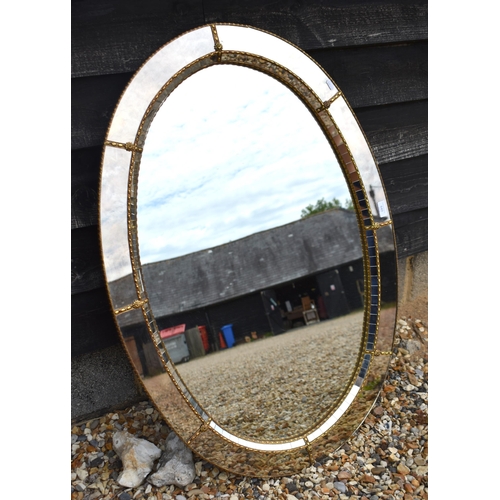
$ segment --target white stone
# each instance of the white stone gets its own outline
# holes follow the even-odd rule
[[[84,469],[82,468],[78,468],[76,471],[76,473],[79,479],[83,481],[88,477],[88,472]]]
[[[426,475],[428,472],[428,466],[418,466],[416,469],[416,473],[419,475]]]
[[[172,485],[184,487],[193,482],[196,476],[196,473],[192,453],[175,433],[171,432],[167,438],[166,442],[165,451],[157,467],[157,471],[148,478],[148,482],[157,487],[161,487],[167,485]]]
[[[121,485],[127,487],[136,487],[140,485],[153,468],[154,461],[161,456],[161,450],[152,443],[146,440],[137,438],[125,431],[117,431],[113,436],[113,448],[122,461],[124,469],[116,481]]]
[[[195,463],[195,471],[197,476],[201,476],[202,474],[202,468],[203,462],[200,461]],[[206,472],[205,470],[204,472]]]

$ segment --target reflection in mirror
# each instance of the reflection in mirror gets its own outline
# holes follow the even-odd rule
[[[190,77],[177,88],[161,107],[148,132],[141,161],[138,192],[138,229],[142,264],[169,259],[226,243],[300,219],[302,209],[322,198],[336,198],[343,203],[351,198],[341,170],[330,145],[312,115],[294,94],[279,82],[255,70],[232,65],[208,67]]]
[[[300,219],[304,209],[320,200],[337,200],[340,206],[349,206],[350,194],[330,143],[309,111],[289,89],[269,76],[245,67],[223,65],[202,70],[184,81],[162,105],[148,132],[140,165],[137,212],[140,255],[148,297],[166,348],[188,388],[207,413],[225,429],[249,439],[288,439],[302,434],[327,415],[349,385],[360,354],[363,318],[363,272],[360,239],[354,211],[339,209]],[[196,338],[201,330],[206,344],[196,349]]]

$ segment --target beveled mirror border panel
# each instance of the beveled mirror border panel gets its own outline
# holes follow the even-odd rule
[[[108,289],[118,328],[121,315],[140,312],[152,343],[171,381],[170,399],[158,394],[143,381],[145,389],[167,422],[198,455],[224,469],[239,474],[263,477],[284,474],[298,470],[341,445],[364,420],[377,396],[386,373],[392,352],[395,316],[389,321],[392,334],[389,342],[391,350],[377,350],[381,305],[381,271],[377,235],[378,229],[391,230],[395,267],[396,259],[394,238],[387,200],[379,172],[370,147],[347,101],[328,75],[306,54],[298,48],[274,35],[251,27],[225,24],[204,26],[180,36],[160,49],[140,68],[123,93],[109,127],[103,152],[100,195],[100,224],[103,259],[107,281],[112,281],[112,262],[117,256],[133,277],[129,285],[129,303],[117,302]],[[159,108],[177,86],[197,72],[217,64],[239,65],[262,72],[284,84],[304,103],[322,129],[339,161],[352,197],[357,217],[363,253],[364,275],[364,313],[362,343],[356,367],[348,387],[332,407],[330,413],[296,438],[288,440],[248,440],[235,435],[220,427],[202,408],[182,381],[162,342],[142,277],[137,227],[137,193],[140,162],[147,132]],[[107,223],[119,229],[111,239],[104,227]],[[280,53],[276,46],[285,48],[286,57],[280,60]],[[263,53],[249,52],[253,45]],[[116,193],[115,180],[121,186]]]

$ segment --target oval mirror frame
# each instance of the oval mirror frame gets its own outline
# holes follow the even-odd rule
[[[99,203],[101,248],[108,293],[117,327],[131,364],[149,396],[167,423],[197,455],[222,469],[244,476],[267,477],[288,475],[307,467],[341,446],[364,421],[379,394],[392,355],[396,317],[395,306],[384,312],[384,304],[397,302],[397,261],[395,240],[388,201],[376,161],[362,129],[345,97],[327,73],[302,50],[276,35],[248,26],[218,23],[199,27],[182,35],[163,46],[140,67],[124,91],[116,107],[105,139],[102,158]],[[349,384],[331,411],[303,434],[292,440],[251,440],[234,435],[220,426],[204,410],[183,382],[165,348],[149,303],[140,260],[137,224],[137,192],[140,163],[148,129],[162,104],[179,85],[196,72],[217,64],[244,66],[261,72],[281,82],[296,95],[311,113],[327,138],[341,166],[355,209],[363,255],[364,282],[363,291],[364,313],[361,351]],[[141,322],[157,363],[169,376],[169,383],[159,389],[142,378],[133,350],[127,343],[122,331],[127,315]],[[110,284],[119,277],[124,281],[118,295]]]

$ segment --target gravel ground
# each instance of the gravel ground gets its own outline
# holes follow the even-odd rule
[[[72,426],[71,437],[72,445],[71,500],[113,499],[126,500],[174,500],[220,498],[225,500],[258,499],[302,500],[306,499],[369,500],[411,500],[428,498],[427,465],[427,324],[410,317],[401,317],[398,322],[395,353],[383,388],[372,410],[361,427],[340,449],[334,451],[322,460],[296,474],[276,479],[262,479],[237,476],[223,471],[204,461],[195,461],[197,476],[193,483],[183,488],[168,486],[157,488],[147,483],[133,489],[121,487],[116,481],[123,465],[111,446],[114,431],[124,429],[140,438],[148,439],[163,450],[166,437],[170,431],[150,402],[143,402],[133,407]]]
[[[178,365],[177,370],[200,404],[217,422],[229,431],[248,438],[271,439],[281,438],[288,439],[301,434],[326,414],[334,401],[341,395],[355,367],[360,346],[363,317],[363,310],[335,319],[292,330],[284,334],[240,345]]]

